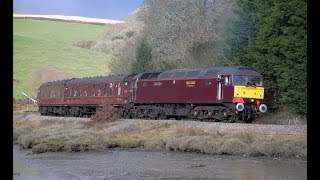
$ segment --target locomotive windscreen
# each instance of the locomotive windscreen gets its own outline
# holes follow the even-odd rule
[[[251,85],[260,86],[264,85],[262,83],[262,78],[257,76],[244,76],[236,75],[234,76],[233,77],[233,81],[234,85]]]

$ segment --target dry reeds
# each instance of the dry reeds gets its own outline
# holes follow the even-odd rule
[[[156,122],[127,120],[115,121],[108,108],[100,112],[107,115],[96,116],[95,122],[113,122],[111,123],[96,123],[80,121],[48,121],[26,120],[29,116],[15,121],[13,131],[14,139],[14,143],[18,144],[23,148],[32,148],[33,153],[42,153],[48,151],[71,151],[75,152],[93,150],[103,150],[116,147],[131,148],[143,147],[147,149],[164,149],[176,151],[196,152],[210,154],[222,154],[254,156],[283,157],[294,157],[307,159],[307,141],[306,136],[299,135],[295,136],[289,136],[278,134],[268,135],[248,133],[238,133],[214,132],[206,133],[201,128],[188,126],[185,124],[175,122],[157,121]]]
[[[113,122],[120,118],[119,117],[118,113],[117,115],[116,109],[113,106],[106,104],[108,105],[104,105],[102,109],[92,116],[90,117],[91,121],[95,123],[100,122]]]

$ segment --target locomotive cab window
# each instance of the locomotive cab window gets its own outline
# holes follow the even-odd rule
[[[224,85],[231,85],[231,76],[225,76],[224,79]]]
[[[258,76],[250,76],[240,75],[237,75],[233,76],[233,84],[235,85],[256,86],[260,86],[264,85],[262,83],[262,78]]]

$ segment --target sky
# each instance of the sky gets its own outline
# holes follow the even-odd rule
[[[29,14],[52,15],[82,16],[86,17],[119,20],[125,20],[129,13],[133,11],[137,8],[142,5],[143,0],[13,0],[13,12],[20,12]]]

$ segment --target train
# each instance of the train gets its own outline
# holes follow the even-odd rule
[[[249,123],[255,120],[263,113],[267,112],[267,107],[264,101],[264,93],[263,78],[261,74],[251,67],[241,66],[228,66],[226,67],[217,67],[197,68],[142,72],[137,74],[117,75],[102,76],[78,78],[73,78],[43,83],[39,88],[37,96],[39,111],[40,115],[59,116],[90,117],[100,110],[106,105],[111,105],[123,118],[150,119],[187,119],[227,122],[243,121]]]

